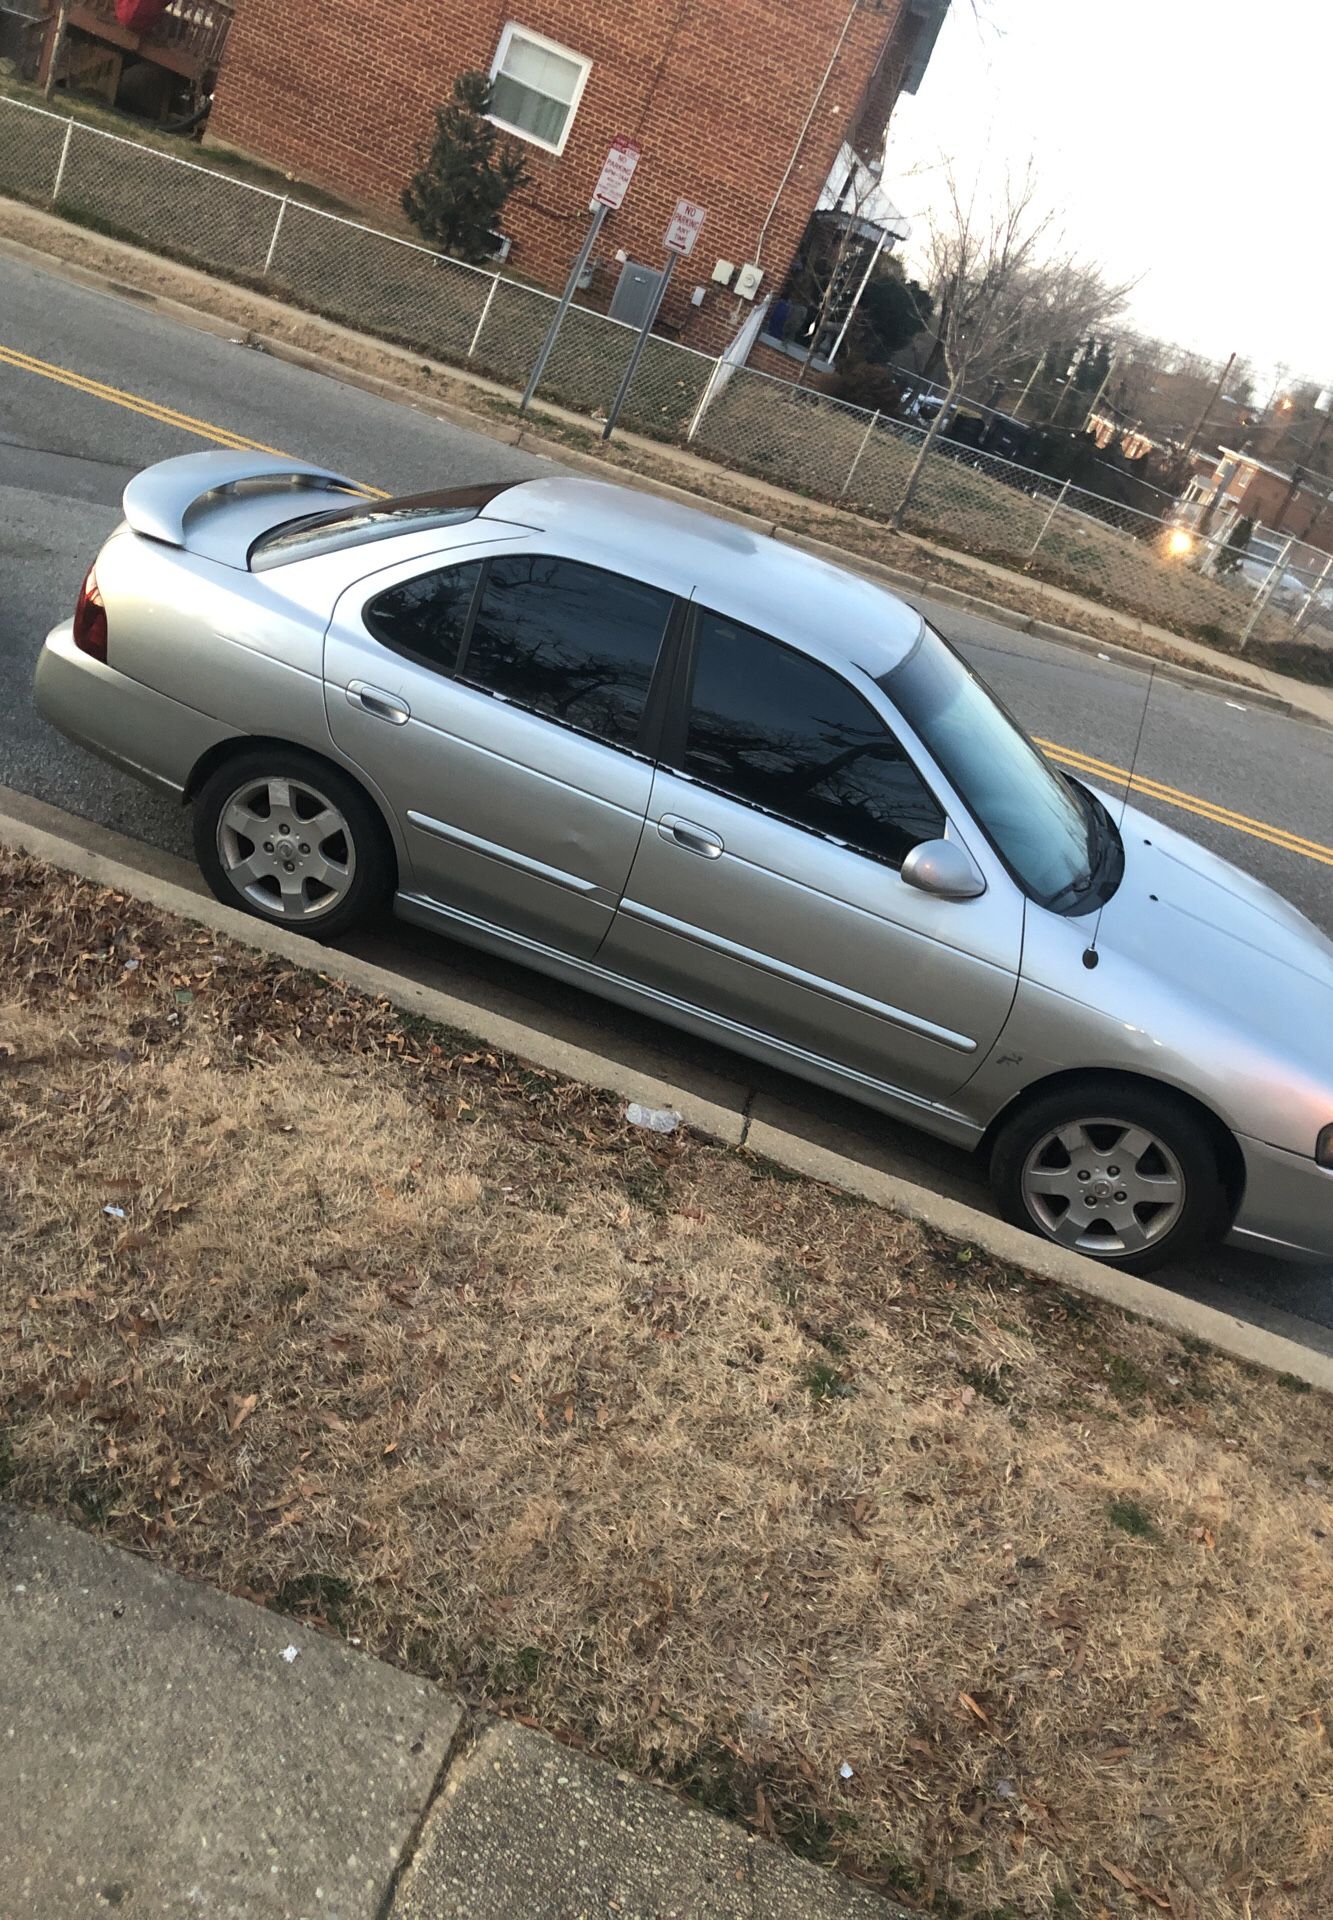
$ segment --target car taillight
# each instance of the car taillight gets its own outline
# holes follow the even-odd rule
[[[73,621],[73,638],[77,647],[96,660],[106,663],[108,656],[108,626],[104,603],[98,586],[95,567],[89,570],[79,594]]]

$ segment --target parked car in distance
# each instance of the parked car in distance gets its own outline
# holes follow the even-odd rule
[[[328,940],[383,907],[815,1080],[984,1155],[1004,1214],[1056,1244],[1141,1271],[1221,1237],[1288,1257],[1333,1255],[1333,945],[1275,894],[1177,833],[1054,770],[957,655],[911,608],[872,581],[704,514],[591,480],[559,477],[380,501],[332,473],[261,454],[217,452],[169,460],[138,475],[68,621],[46,639],[35,680],[39,707],[66,734],[192,807],[198,861],[221,901]]]

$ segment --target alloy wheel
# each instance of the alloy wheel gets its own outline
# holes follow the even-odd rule
[[[328,915],[345,899],[356,872],[356,846],[344,813],[314,786],[301,779],[273,776],[249,780],[226,800],[217,817],[216,846],[227,881],[254,907],[271,918],[305,923]]]
[[[1021,1187],[1024,1203],[1033,1220],[1049,1238],[1066,1247],[1103,1259],[1140,1254],[1173,1230],[1186,1205],[1186,1183],[1180,1161],[1165,1140],[1152,1130],[1111,1116],[1068,1122],[1047,1133],[1033,1146],[1022,1166]]]

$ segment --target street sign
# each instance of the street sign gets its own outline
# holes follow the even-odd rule
[[[706,216],[704,207],[685,199],[679,199],[665,237],[665,245],[671,252],[683,256],[691,254]]]
[[[613,211],[620,209],[640,158],[640,148],[632,141],[620,135],[613,142],[593,193],[593,203]]]

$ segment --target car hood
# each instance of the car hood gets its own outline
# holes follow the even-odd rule
[[[1173,985],[1195,1005],[1206,1003],[1237,1020],[1249,1033],[1266,1038],[1290,1057],[1333,1075],[1333,942],[1276,892],[1188,838],[1131,807],[1124,818],[1125,871],[1120,886],[1104,910],[1097,945],[1143,967],[1165,986]]]

